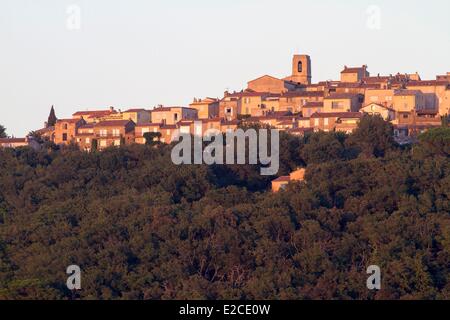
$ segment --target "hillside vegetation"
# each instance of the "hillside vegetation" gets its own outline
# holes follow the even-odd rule
[[[378,118],[365,117],[357,132],[350,136],[336,133],[318,133],[302,138],[281,134],[281,176],[300,166],[307,166],[306,183],[291,184],[286,191],[275,194],[270,193],[270,181],[277,177],[261,177],[258,166],[174,166],[170,160],[171,146],[130,146],[91,153],[80,152],[76,147],[59,148],[51,146],[39,152],[30,149],[0,150],[0,299],[340,299],[450,299],[450,128],[435,129],[422,136],[415,147],[401,148],[392,140],[392,127]],[[66,288],[66,267],[74,263],[82,268],[82,290],[74,294]],[[369,291],[366,286],[368,265],[380,265],[382,272],[382,291]]]

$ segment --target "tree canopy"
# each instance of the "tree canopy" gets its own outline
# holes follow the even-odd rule
[[[36,151],[26,148],[0,150],[0,299],[358,299],[450,299],[450,166],[446,131],[432,131],[423,135],[417,148],[425,148],[427,153],[420,157],[410,150],[397,147],[384,137],[386,127],[382,126],[371,143],[359,133],[355,137],[334,133],[316,133],[302,138],[282,134],[280,144],[289,147],[280,154],[285,164],[279,175],[299,166],[307,166],[306,183],[292,183],[285,191],[275,194],[269,191],[271,177],[261,177],[257,166],[237,166],[173,165],[170,159],[171,146],[131,145],[88,154],[73,146]],[[66,268],[74,263],[82,269],[82,290],[74,294],[66,288]],[[382,290],[368,291],[366,285],[368,265],[379,265],[382,271]]]

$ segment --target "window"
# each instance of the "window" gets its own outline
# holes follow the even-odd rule
[[[314,120],[314,124],[315,126],[319,126],[319,119],[317,118],[315,119]]]
[[[150,131],[149,128],[142,128],[142,135],[149,132]]]
[[[62,138],[63,141],[67,141],[67,134],[65,133],[63,133]]]
[[[107,130],[102,129],[102,130],[99,131],[100,136],[104,137],[107,136]]]
[[[324,120],[324,125],[327,126],[329,125],[329,120],[330,119],[326,118]]]
[[[120,136],[120,130],[118,129],[113,129],[113,136]]]
[[[298,66],[298,72],[301,73],[303,72],[303,65],[302,61],[299,61]]]
[[[63,129],[66,130],[68,129],[68,124],[65,123],[63,126]]]
[[[90,138],[86,138],[85,141],[86,144],[89,144],[90,142]]]
[[[332,109],[342,109],[344,107],[344,103],[341,101],[333,101],[332,104]]]
[[[174,121],[178,121],[178,115],[176,112],[174,115]]]
[[[101,148],[102,147],[106,147],[107,145],[107,141],[105,140],[101,140],[100,143]]]
[[[231,108],[227,108],[226,111],[227,114],[231,114],[232,113],[232,109]]]

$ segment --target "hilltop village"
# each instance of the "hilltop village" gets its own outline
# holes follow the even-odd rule
[[[89,151],[94,148],[100,150],[108,147],[134,143],[144,144],[150,132],[152,138],[163,143],[170,143],[176,133],[190,133],[195,135],[210,129],[216,129],[220,131],[235,130],[242,124],[258,124],[267,125],[294,135],[303,135],[309,132],[326,131],[339,131],[350,133],[356,128],[364,114],[378,115],[393,124],[395,137],[400,142],[405,142],[428,129],[442,125],[442,118],[450,113],[450,72],[437,76],[435,80],[422,80],[419,74],[371,75],[367,66],[343,68],[339,81],[324,81],[312,84],[312,65],[310,55],[294,55],[292,63],[292,75],[282,79],[267,75],[248,82],[247,88],[239,92],[225,92],[222,98],[195,98],[189,107],[176,106],[172,107],[159,106],[149,110],[142,108],[135,108],[122,111],[111,107],[104,110],[77,111],[69,118],[56,119],[53,106],[49,119],[44,128],[33,132],[38,135],[59,145],[76,144],[83,150]],[[35,144],[33,136],[23,138],[8,138],[0,139],[0,147],[15,147]]]

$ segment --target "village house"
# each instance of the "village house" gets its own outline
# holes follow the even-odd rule
[[[161,137],[160,142],[167,144],[169,144],[173,142],[175,138],[179,136],[179,130],[177,125],[162,125],[160,129]]]
[[[133,109],[129,109],[123,112],[121,112],[121,119],[119,120],[130,120],[134,122],[136,124],[143,124],[151,122],[151,111],[141,108],[135,108]]]
[[[201,99],[197,99],[195,98],[193,103],[190,104],[190,108],[193,109],[197,110],[198,119],[208,119],[215,118],[219,116],[219,106],[220,102],[219,99],[209,98]]]
[[[442,116],[450,113],[450,83],[448,80],[438,81],[432,80],[430,81],[411,81],[407,83],[406,88],[410,90],[415,90],[420,91],[424,96],[426,109],[430,109],[435,110]]]
[[[319,112],[319,113],[323,111],[324,105],[324,103],[322,102],[307,102],[302,108],[302,113],[303,117],[307,117],[308,118],[313,114]]]
[[[272,192],[276,193],[280,191],[285,189],[291,182],[300,182],[305,181],[306,169],[301,168],[303,169],[298,169],[290,174],[289,176],[283,176],[276,179],[272,181]]]
[[[310,127],[314,129],[315,132],[322,131],[328,132],[335,131],[350,133],[357,128],[359,122],[363,115],[359,112],[336,112],[334,113],[316,113],[311,116],[310,121]]]
[[[369,105],[370,103],[374,103],[388,107],[392,107],[393,103],[393,99],[395,94],[395,90],[393,89],[367,89],[365,92],[365,98],[364,103],[365,105]]]
[[[79,146],[81,150],[90,151],[92,150],[92,143],[95,138],[94,128],[95,124],[93,123],[89,123],[83,125],[79,127],[76,136],[76,141]]]
[[[423,110],[425,109],[426,104],[425,98],[422,92],[418,90],[397,90],[394,95],[393,103],[393,107],[396,112],[409,112]]]
[[[367,70],[367,66],[365,65],[361,67],[349,67],[345,66],[343,71],[341,73],[341,82],[346,83],[355,83],[360,82],[365,78],[370,77],[370,73]]]
[[[361,110],[359,111],[364,114],[371,115],[371,116],[378,115],[382,117],[383,119],[387,121],[391,121],[395,119],[396,114],[395,110],[391,108],[381,104],[375,103],[371,103],[359,109]]]
[[[71,116],[75,119],[83,119],[88,123],[94,123],[100,121],[106,117],[109,117],[117,114],[118,112],[112,107],[111,107],[107,110],[86,111],[78,111]]]
[[[359,94],[345,93],[334,93],[324,99],[324,103],[323,112],[358,112],[361,107],[364,100],[364,96]]]
[[[279,101],[279,109],[275,111],[287,111],[295,113],[301,112],[304,107],[308,103],[320,103],[324,101],[324,91],[298,91],[294,92],[288,92],[281,95]]]
[[[288,91],[292,91],[297,88],[297,84],[289,80],[285,80],[274,77],[267,75],[263,76],[248,82],[247,90],[248,89],[255,92],[265,92],[275,94],[280,94]]]
[[[160,123],[149,123],[147,124],[139,124],[135,126],[135,143],[140,144],[144,144],[146,143],[145,134],[148,133],[158,133],[162,135],[162,131],[161,130],[162,124]]]
[[[97,143],[97,148],[100,150],[113,146],[119,146],[126,145],[134,143],[135,129],[135,123],[130,120],[111,120],[107,121],[104,121],[94,124],[94,131],[95,139]]]
[[[58,119],[55,125],[54,143],[58,145],[63,144],[65,145],[76,142],[76,136],[80,127],[86,124],[86,121],[82,118],[64,119]]]
[[[39,149],[39,145],[34,139],[29,137],[24,137],[26,138],[0,138],[0,148],[15,148],[26,147],[30,147],[34,149]]]
[[[198,111],[195,109],[183,107],[159,107],[151,110],[151,119],[152,123],[161,123],[165,125],[176,125],[179,121],[186,120],[194,120],[198,118]]]

